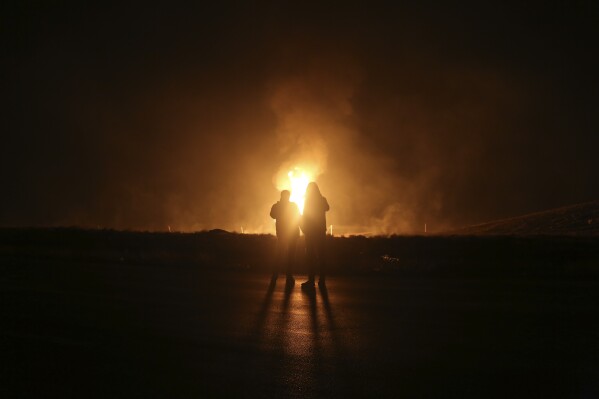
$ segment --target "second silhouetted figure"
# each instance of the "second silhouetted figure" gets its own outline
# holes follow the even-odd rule
[[[302,230],[305,236],[306,249],[306,253],[309,270],[309,275],[308,280],[302,284],[302,289],[314,290],[315,270],[318,265],[319,281],[319,286],[324,287],[325,281],[325,250],[326,228],[326,217],[325,213],[330,209],[326,198],[322,196],[316,182],[310,182],[306,189],[304,209],[300,224]]]

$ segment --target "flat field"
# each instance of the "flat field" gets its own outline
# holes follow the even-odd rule
[[[305,260],[299,255],[296,287],[285,291],[282,277],[275,286],[269,284],[276,244],[274,237],[222,233],[168,234],[107,231],[0,229],[0,293],[1,325],[0,396],[4,398],[35,397],[279,397],[550,398],[599,398],[599,239],[591,237],[452,237],[328,238],[329,277],[326,289],[310,294],[302,292],[298,284],[304,280]]]

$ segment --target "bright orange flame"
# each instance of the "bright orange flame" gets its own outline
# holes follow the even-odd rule
[[[294,169],[288,172],[288,177],[290,185],[290,190],[291,194],[290,199],[291,202],[295,202],[298,206],[301,214],[303,214],[304,205],[305,199],[305,192],[308,185],[312,180],[311,176],[304,171],[298,168],[294,168]]]

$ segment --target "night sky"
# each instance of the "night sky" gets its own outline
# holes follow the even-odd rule
[[[2,115],[0,226],[72,226],[146,230],[197,230],[217,228],[255,232],[274,232],[268,209],[278,199],[277,178],[297,165],[318,173],[317,182],[332,207],[327,219],[341,233],[421,233],[425,222],[433,232],[598,199],[599,197],[599,78],[599,4],[592,0],[554,3],[458,2],[452,6],[423,2],[410,6],[384,6],[373,2],[320,4],[275,2],[259,6],[255,4],[178,7],[175,3],[89,6],[83,2],[33,5],[23,1],[3,1],[0,7]]]

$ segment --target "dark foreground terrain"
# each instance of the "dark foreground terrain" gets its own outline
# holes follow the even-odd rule
[[[219,232],[183,235],[67,230],[0,230],[0,346],[0,397],[283,397],[538,398],[599,398],[599,241],[595,238],[523,237],[451,237],[337,238],[329,240],[331,267],[328,289],[309,295],[296,288],[285,292],[283,278],[270,287],[268,269],[273,263],[274,240],[268,236],[241,236]]]

